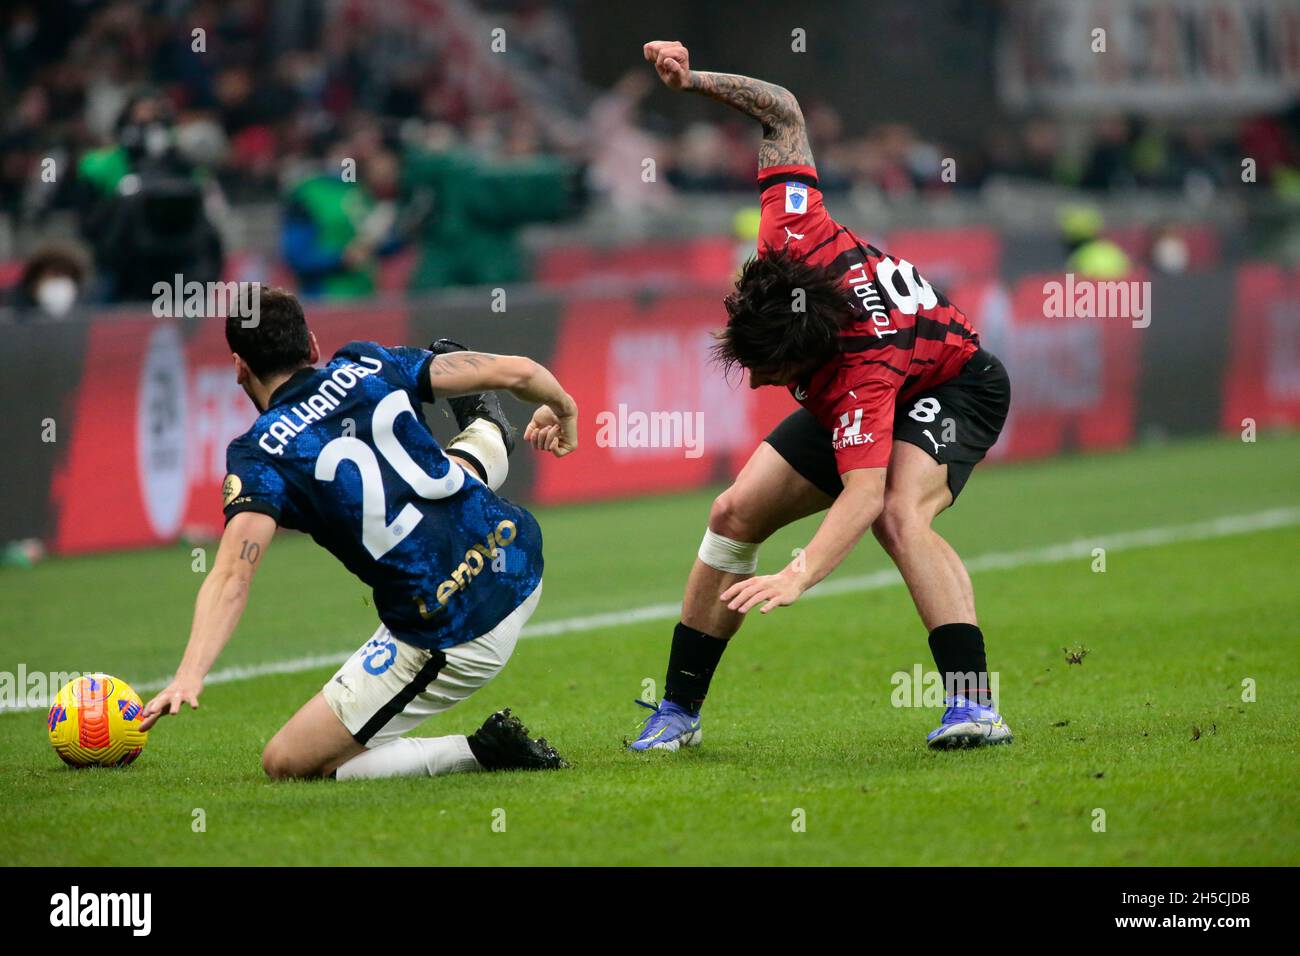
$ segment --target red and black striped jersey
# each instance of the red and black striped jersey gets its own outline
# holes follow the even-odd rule
[[[840,474],[858,468],[887,467],[890,458],[895,403],[955,377],[979,346],[979,338],[965,315],[925,281],[912,264],[880,251],[831,218],[826,210],[812,165],[785,165],[762,169],[759,174],[761,220],[758,241],[759,256],[772,249],[786,249],[843,275],[859,314],[841,334],[841,352],[804,382],[789,388],[796,399],[831,430]]]

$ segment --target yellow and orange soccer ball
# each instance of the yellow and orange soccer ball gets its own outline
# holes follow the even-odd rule
[[[48,715],[49,738],[56,753],[68,765],[78,768],[94,766],[125,766],[139,757],[147,741],[148,733],[140,729],[143,706],[141,698],[126,682],[105,674],[91,674],[75,678],[60,690]]]

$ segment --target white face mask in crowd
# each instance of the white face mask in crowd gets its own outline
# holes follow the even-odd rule
[[[1167,273],[1182,273],[1187,269],[1190,253],[1184,240],[1176,236],[1165,236],[1158,239],[1153,249],[1151,258],[1156,267]]]
[[[171,134],[168,127],[155,123],[148,126],[144,134],[143,143],[146,154],[155,158],[165,153],[171,144]]]
[[[77,283],[71,278],[64,276],[53,276],[40,281],[35,291],[35,301],[43,311],[54,317],[63,317],[70,311],[76,301],[78,293]]]

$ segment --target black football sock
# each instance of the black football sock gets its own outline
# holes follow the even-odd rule
[[[938,670],[943,676],[946,696],[963,696],[982,706],[992,706],[983,636],[979,626],[965,623],[954,623],[939,626],[929,633],[929,645]]]
[[[698,713],[707,694],[710,682],[721,657],[729,642],[713,637],[679,622],[675,627],[665,685],[664,699],[684,708],[693,713]]]

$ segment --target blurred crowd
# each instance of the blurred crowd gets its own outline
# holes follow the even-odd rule
[[[17,0],[0,17],[0,41],[6,109],[0,200],[7,211],[64,198],[28,195],[34,161],[49,156],[74,161],[86,151],[113,142],[128,102],[145,86],[163,92],[175,113],[176,146],[182,154],[209,170],[232,200],[273,194],[304,165],[317,162],[328,147],[358,129],[397,119],[447,125],[469,144],[502,155],[526,155],[556,148],[509,76],[477,41],[428,19],[418,39],[402,33],[402,23],[367,13],[361,4],[306,2],[268,4],[250,0],[186,0],[180,3],[143,0]],[[526,4],[510,27],[516,45],[537,37],[539,51],[532,59],[545,63],[549,32],[534,26]]]
[[[65,242],[35,251],[17,292],[32,300],[44,268],[82,277],[81,298],[96,301],[139,300],[159,276],[211,281],[223,273],[222,224],[233,206],[252,200],[282,204],[281,258],[305,293],[339,297],[369,294],[381,259],[404,247],[417,247],[421,258],[411,281],[418,288],[518,279],[524,258],[514,238],[521,224],[573,216],[584,203],[585,167],[577,124],[568,124],[483,45],[478,25],[460,4],[435,0],[378,8],[357,2],[222,0],[183,2],[46,0],[9,6],[0,16],[1,100],[11,104],[0,127],[0,211],[21,223],[38,223],[55,210],[72,210],[80,223],[80,252]],[[540,3],[515,3],[505,20],[518,63],[543,75],[571,56],[565,45],[571,38]]]
[[[643,103],[655,83],[648,70],[636,69],[605,91],[583,87],[574,28],[563,8],[537,0],[495,0],[490,23],[505,25],[511,57],[493,56],[474,6],[443,0],[400,0],[368,5],[358,0],[10,0],[1,14],[0,212],[21,223],[38,223],[55,209],[76,212],[83,242],[38,250],[32,261],[79,285],[80,297],[102,302],[140,297],[150,278],[174,268],[202,279],[223,271],[223,218],[231,206],[254,200],[282,203],[281,258],[305,293],[338,297],[368,294],[382,259],[403,248],[418,247],[415,289],[522,278],[528,266],[515,236],[522,225],[576,216],[592,196],[617,208],[665,204],[675,192],[751,192],[754,180],[753,124],[725,114],[678,128],[654,121]],[[983,142],[943,143],[902,122],[850,130],[830,103],[805,98],[804,107],[826,191],[866,190],[889,197],[976,190],[999,176],[1107,192],[1136,186],[1203,193],[1242,182],[1241,156],[1255,157],[1257,181],[1300,193],[1300,108],[1222,128],[1188,124],[1157,126],[1123,116],[1094,122],[1080,147],[1053,118],[1033,118],[996,127]],[[42,282],[28,263],[19,292],[32,299]],[[649,190],[642,172],[648,158],[664,173]]]
[[[1191,123],[1156,126],[1135,117],[1109,117],[1090,124],[1084,134],[1089,144],[1075,155],[1067,146],[1061,123],[1049,118],[1036,118],[995,128],[982,143],[951,143],[928,138],[907,123],[883,123],[861,132],[848,131],[833,106],[815,101],[803,104],[824,191],[869,190],[890,197],[950,191],[977,191],[998,177],[1103,192],[1136,188],[1201,193],[1242,183],[1242,157],[1256,158],[1255,180],[1296,194],[1295,178],[1300,175],[1300,103],[1283,113],[1246,120],[1227,130]],[[691,124],[671,145],[670,181],[681,190],[749,190],[753,184],[751,131],[745,123],[715,122]],[[952,159],[950,176],[944,177],[944,159]]]

